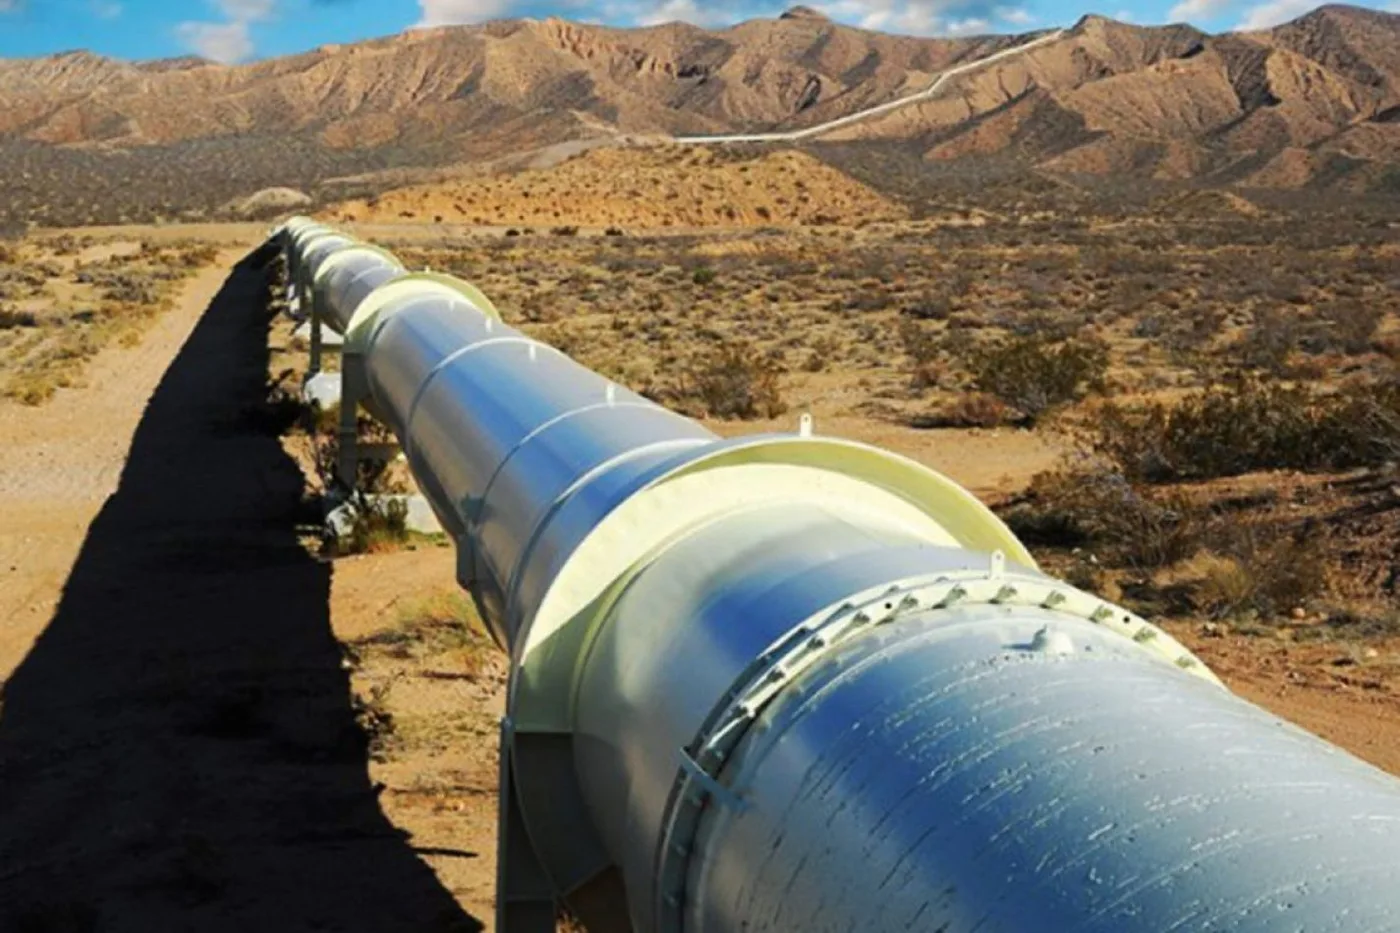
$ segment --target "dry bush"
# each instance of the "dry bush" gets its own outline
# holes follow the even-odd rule
[[[1380,324],[1384,317],[1382,309],[1374,305],[1355,302],[1343,302],[1326,306],[1320,312],[1322,326],[1316,342],[1319,346],[1313,353],[1335,348],[1346,355],[1358,355],[1370,350]]]
[[[1196,556],[1188,570],[1196,579],[1192,598],[1198,610],[1218,618],[1263,617],[1282,615],[1325,593],[1328,589],[1329,565],[1323,543],[1315,536],[1271,532],[1259,527],[1232,526],[1234,530],[1222,541],[1214,541],[1212,550]]]
[[[37,326],[38,322],[36,315],[31,312],[8,308],[0,307],[0,330],[6,330],[20,328],[32,328]]]
[[[921,296],[901,306],[900,314],[915,320],[947,321],[952,312],[951,300],[946,294],[930,293]]]
[[[994,340],[974,347],[961,360],[971,376],[975,388],[995,396],[1020,413],[1026,422],[1033,424],[1054,409],[1082,398],[1089,392],[1102,389],[1109,362],[1108,348],[1101,341],[1086,339],[1078,339],[1055,343],[1036,336]]]
[[[1164,568],[1197,552],[1202,547],[1206,515],[1183,494],[1136,486],[1120,473],[1098,469],[1071,468],[1038,475],[1023,498],[1002,515],[1013,530],[1028,543],[1062,547],[1088,547],[1105,563],[1139,569]]]
[[[1221,477],[1261,470],[1284,469],[1315,470],[1380,465],[1400,454],[1400,384],[1361,385],[1331,394],[1306,387],[1245,380],[1234,385],[1202,391],[1170,404],[1158,403],[1132,408],[1111,404],[1103,407],[1094,430],[1093,445],[1132,479],[1154,482]]]
[[[1016,413],[1002,400],[986,393],[972,392],[961,394],[953,401],[929,413],[913,416],[909,422],[911,427],[922,429],[962,428],[992,428],[1013,423],[1018,419]]]
[[[1299,349],[1308,328],[1302,316],[1295,310],[1269,307],[1256,312],[1253,324],[1237,342],[1234,349],[1240,363],[1245,367],[1279,377],[1286,377],[1293,374],[1289,364],[1294,352]]]
[[[683,379],[679,388],[671,392],[667,400],[689,409],[699,408],[699,413],[718,418],[747,420],[776,417],[787,410],[779,384],[781,368],[774,360],[763,356],[747,344],[722,344],[697,361]]]
[[[917,368],[925,367],[939,358],[944,351],[944,347],[937,336],[920,325],[916,321],[905,319],[900,322],[898,332],[904,351]]]

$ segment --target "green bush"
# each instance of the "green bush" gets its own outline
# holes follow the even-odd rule
[[[409,538],[407,526],[408,506],[404,500],[374,498],[358,493],[352,499],[353,516],[349,527],[337,543],[337,554],[353,554],[374,553],[395,549]]]

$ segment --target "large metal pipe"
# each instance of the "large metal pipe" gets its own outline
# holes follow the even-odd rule
[[[416,477],[458,546],[460,577],[513,662],[503,742],[499,930],[552,930],[554,897],[568,898],[594,924],[649,931],[1245,931],[1400,930],[1400,782],[1232,695],[1183,647],[1143,619],[1040,573],[1026,550],[991,513],[948,479],[891,453],[809,432],[725,440],[605,379],[505,324],[475,288],[441,276],[396,274],[366,293],[327,288],[322,313],[344,327],[347,397],[364,397],[400,438]],[[320,231],[291,267],[314,270],[335,255]],[[290,255],[302,249],[310,221],[292,220],[281,233]],[[375,266],[364,250],[345,256],[345,266]]]

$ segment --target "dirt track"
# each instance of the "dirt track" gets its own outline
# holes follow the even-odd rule
[[[330,627],[331,566],[309,556],[297,538],[303,478],[259,408],[266,394],[267,323],[257,300],[265,272],[245,261],[218,287],[227,270],[210,270],[133,356],[105,358],[86,389],[35,413],[56,432],[45,436],[23,415],[5,429],[10,437],[31,438],[27,453],[7,463],[2,495],[30,510],[18,534],[7,520],[6,656],[13,659],[44,620],[43,630],[6,682],[0,720],[0,930],[469,930],[479,928],[384,815],[366,769],[366,738],[356,724],[342,653]],[[56,573],[74,537],[82,541],[56,608],[49,619]],[[154,384],[122,466],[124,438]],[[112,489],[120,465],[120,481],[81,537],[94,502]],[[196,308],[217,289],[202,318]]]

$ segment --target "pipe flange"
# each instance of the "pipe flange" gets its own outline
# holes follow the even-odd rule
[[[762,713],[785,688],[841,644],[868,629],[914,614],[970,605],[1029,606],[1081,618],[1128,639],[1163,661],[1224,689],[1222,683],[1198,658],[1163,630],[1135,614],[1050,578],[1006,573],[1004,555],[999,551],[991,553],[989,568],[917,577],[866,590],[826,607],[794,626],[749,664],[703,722],[692,743],[680,750],[677,776],[668,799],[656,860],[654,905],[655,929],[663,933],[681,931],[689,858],[704,810],[710,804],[742,810],[746,805],[742,797],[719,779],[727,761]]]

